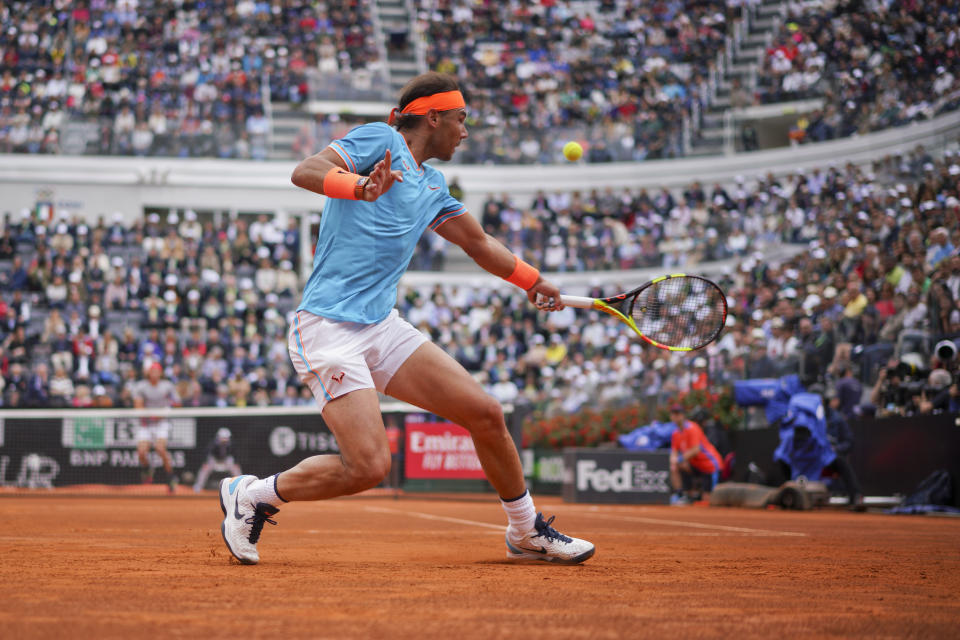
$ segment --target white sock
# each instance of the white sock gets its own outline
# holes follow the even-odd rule
[[[278,507],[286,502],[277,492],[276,487],[278,473],[271,476],[253,481],[246,490],[250,499],[254,505],[263,502],[275,507]]]
[[[515,499],[507,501],[501,499],[502,506],[507,515],[510,527],[516,532],[525,533],[533,529],[536,519],[536,513],[535,506],[529,491],[525,491],[523,495]]]

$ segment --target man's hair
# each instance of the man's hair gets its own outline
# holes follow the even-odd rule
[[[427,72],[414,78],[407,83],[401,91],[399,102],[399,111],[403,111],[410,103],[419,98],[443,92],[459,90],[460,88],[457,79],[451,75],[434,72]],[[414,127],[423,116],[411,114],[403,115],[398,113],[395,125],[398,131]]]

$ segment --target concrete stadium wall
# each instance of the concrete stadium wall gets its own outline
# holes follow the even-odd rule
[[[34,208],[39,201],[91,220],[118,211],[127,216],[139,216],[147,206],[224,210],[243,212],[284,210],[291,213],[321,210],[323,198],[292,186],[289,179],[295,163],[163,158],[50,156],[0,154],[0,214]],[[935,154],[956,146],[960,131],[960,111],[931,120],[873,134],[817,144],[716,157],[598,165],[510,166],[472,166],[439,163],[449,180],[457,177],[464,190],[467,207],[477,215],[487,195],[507,193],[524,206],[539,189],[549,192],[593,189],[599,186],[619,188],[680,188],[696,178],[706,185],[718,182],[729,186],[739,174],[749,182],[762,173],[781,175],[838,161],[861,163],[922,145]]]

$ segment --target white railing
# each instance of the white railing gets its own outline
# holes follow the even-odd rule
[[[719,82],[720,69],[724,68],[723,57],[723,51],[717,53],[717,61],[715,66],[707,75],[707,79],[709,91],[709,104],[714,104],[717,99],[717,94],[720,81]]]
[[[289,177],[296,161],[261,163],[235,160],[2,154],[0,158],[0,191],[4,196],[4,208],[12,212],[36,207],[38,191],[49,191],[52,204],[95,222],[98,216],[117,211],[139,218],[145,206],[222,210],[320,211],[324,198],[290,185]],[[936,154],[956,147],[960,132],[960,110],[925,121],[875,133],[832,141],[746,153],[736,153],[718,162],[717,157],[689,158],[631,163],[508,166],[464,165],[441,167],[448,176],[456,176],[465,192],[464,201],[469,210],[479,214],[488,193],[508,193],[522,204],[532,198],[537,190],[567,192],[608,186],[614,189],[663,187],[670,189],[684,188],[691,180],[732,185],[737,175],[751,176],[769,172],[776,176],[791,174],[799,167],[825,167],[831,162],[840,161],[864,164],[889,155],[909,151],[919,144]]]
[[[383,68],[387,70],[387,74],[389,77],[389,64],[385,42],[386,38],[379,15],[379,5],[377,0],[372,0],[371,5],[371,19],[372,25],[376,34],[376,49]]]
[[[267,157],[274,151],[273,143],[274,139],[274,124],[271,92],[270,87],[270,77],[268,71],[262,71],[260,79],[260,91],[264,114],[269,124],[266,143]]]
[[[735,136],[734,111],[732,108],[724,111],[723,116],[723,151],[725,156],[732,156],[736,152],[734,136]]]
[[[409,31],[411,40],[413,43],[415,58],[419,74],[427,71],[426,54],[426,45],[425,40],[419,26],[419,22],[416,17],[416,9],[413,0],[405,0],[405,5],[407,9],[410,28]]]

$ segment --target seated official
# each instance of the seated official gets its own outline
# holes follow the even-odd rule
[[[671,504],[688,504],[700,499],[703,493],[710,493],[717,481],[721,467],[721,458],[715,447],[710,443],[697,423],[686,419],[683,407],[677,403],[670,407],[670,419],[677,426],[671,438],[670,468],[673,487],[676,492],[671,499]]]

